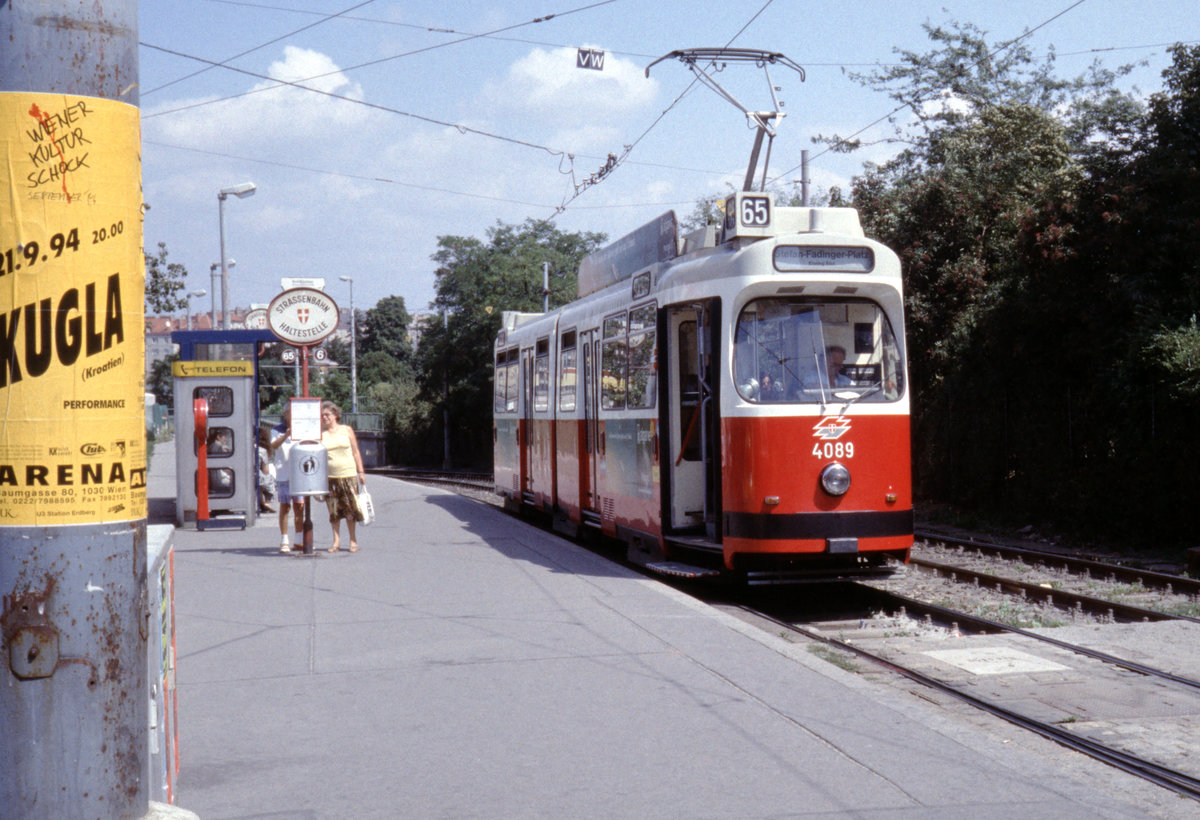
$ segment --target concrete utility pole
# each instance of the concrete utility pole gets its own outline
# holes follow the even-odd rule
[[[144,316],[136,0],[0,0],[0,302],[0,484],[0,593],[2,597],[0,664],[0,813],[6,818],[134,818],[149,812],[148,764],[146,445],[143,403]]]
[[[339,276],[339,280],[349,282],[350,304],[350,321],[351,353],[352,413],[357,414],[358,408],[356,345],[356,322],[353,290],[354,280],[351,276]]]

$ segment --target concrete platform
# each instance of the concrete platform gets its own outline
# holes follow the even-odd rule
[[[626,817],[1099,818],[1185,815],[1196,806],[1041,740],[1010,743],[1013,731],[963,723],[936,704],[835,668],[807,652],[503,513],[447,493],[373,475],[369,481],[379,521],[360,531],[360,552],[310,557],[280,554],[274,515],[243,531],[178,530],[174,533],[181,769],[177,804],[207,819]],[[172,444],[159,444],[150,470],[151,511],[174,493]],[[312,506],[319,547],[331,532],[321,505]]]

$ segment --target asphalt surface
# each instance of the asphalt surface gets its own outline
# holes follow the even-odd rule
[[[1196,805],[1037,738],[1014,738],[1015,729],[963,719],[940,703],[835,667],[805,649],[720,612],[500,511],[441,491],[372,475],[369,482],[379,520],[359,532],[360,552],[281,554],[274,514],[241,531],[180,529],[173,532],[180,768],[176,804],[206,819],[618,817],[1101,818],[1186,816]],[[168,442],[156,447],[148,482],[152,523],[174,514],[174,450]],[[312,506],[318,548],[328,545],[330,530],[321,503]]]

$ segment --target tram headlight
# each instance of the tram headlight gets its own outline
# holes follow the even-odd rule
[[[834,462],[824,467],[820,473],[819,480],[822,488],[831,496],[840,496],[845,494],[850,487],[851,479],[848,469],[840,463]]]

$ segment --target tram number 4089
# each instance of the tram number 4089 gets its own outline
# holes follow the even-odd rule
[[[853,458],[855,450],[853,442],[827,442],[823,443],[817,442],[814,446],[812,453],[816,458]]]

